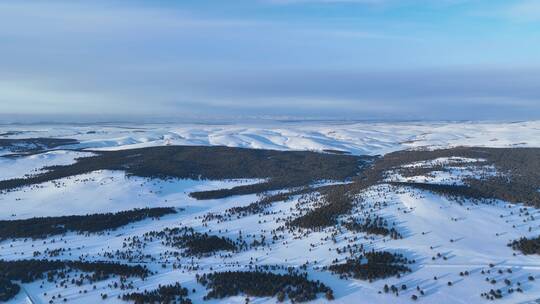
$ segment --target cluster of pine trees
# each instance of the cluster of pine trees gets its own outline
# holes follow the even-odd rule
[[[329,270],[340,275],[345,278],[348,277],[352,277],[356,279],[366,280],[370,281],[399,275],[402,273],[410,272],[412,270],[407,265],[413,263],[402,255],[385,251],[375,252],[377,251],[366,252],[363,257],[352,259],[348,259],[345,263],[329,265]]]
[[[389,236],[393,239],[399,239],[403,236],[393,227],[388,228],[388,222],[383,218],[377,215],[373,217],[367,217],[360,222],[354,221],[346,222],[344,225],[347,229],[358,232],[363,232],[369,234],[373,234],[385,236]]]
[[[293,227],[297,227],[311,229],[318,229],[330,226],[335,225],[339,216],[348,213],[353,207],[354,196],[350,192],[350,187],[347,185],[337,185],[328,187],[321,191],[323,195],[324,204],[289,222],[288,226]]]
[[[172,229],[168,228],[158,232],[149,232],[144,235],[145,238],[155,237],[163,240],[163,244],[172,247],[181,248],[185,248],[184,255],[189,256],[197,256],[210,254],[220,250],[230,251],[234,251],[238,248],[233,241],[225,237],[220,237],[203,233],[196,232],[192,227],[185,227],[179,228],[177,227]]]
[[[525,254],[540,254],[540,235],[539,237],[533,238],[528,239],[528,238],[523,237],[518,240],[515,240],[508,244],[510,246],[515,250],[518,250]]]
[[[20,286],[5,278],[0,277],[0,302],[6,302],[14,297],[18,294],[20,290]]]
[[[183,287],[178,283],[173,284],[175,285],[161,285],[155,290],[139,292],[129,293],[122,295],[122,300],[127,301],[132,301],[137,304],[156,303],[168,303],[190,304],[193,302],[188,297],[188,289]]]
[[[90,283],[107,279],[112,275],[118,275],[126,277],[135,277],[146,278],[150,273],[146,268],[139,265],[133,266],[123,264],[108,262],[94,262],[72,261],[48,260],[24,260],[8,261],[0,260],[0,294],[6,297],[11,296],[7,299],[14,297],[20,290],[19,286],[15,287],[14,281],[19,281],[23,283],[28,283],[46,278],[48,282],[53,282],[56,277],[66,278],[67,273],[76,270],[92,273],[92,275],[87,277]]]
[[[276,274],[271,272],[261,271],[230,271],[226,272],[218,272],[197,276],[198,282],[210,290],[205,297],[206,300],[211,299],[220,299],[243,294],[248,296],[261,297],[276,297],[279,302],[283,302],[287,297],[293,302],[304,302],[313,300],[317,298],[317,294],[323,293],[329,301],[334,299],[333,291],[329,287],[318,281],[312,281],[307,279],[307,274],[301,274],[290,272],[286,274]]]

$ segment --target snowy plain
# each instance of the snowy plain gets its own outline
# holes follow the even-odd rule
[[[373,207],[382,200],[388,203],[379,212],[403,230],[404,238],[399,240],[367,235],[360,241],[369,248],[401,252],[416,260],[412,272],[401,277],[369,282],[351,279],[344,280],[320,268],[330,265],[335,258],[343,260],[345,256],[337,253],[336,249],[347,245],[351,236],[346,233],[339,236],[336,243],[325,239],[327,231],[314,232],[300,239],[293,233],[285,233],[285,239],[276,244],[235,254],[230,257],[211,256],[195,261],[201,267],[197,270],[177,269],[160,260],[160,253],[169,249],[156,240],[144,250],[159,261],[147,265],[158,273],[144,281],[135,280],[135,286],[143,289],[174,282],[197,291],[189,296],[196,303],[216,303],[220,301],[202,301],[206,290],[195,281],[195,274],[215,270],[246,270],[252,258],[260,265],[280,265],[297,267],[309,260],[309,279],[319,279],[335,290],[335,303],[412,303],[411,297],[418,285],[427,293],[417,301],[423,303],[488,303],[480,294],[494,288],[506,288],[503,278],[521,282],[525,293],[514,293],[496,301],[502,303],[531,303],[540,297],[540,256],[524,256],[507,247],[508,242],[523,236],[537,236],[540,232],[540,213],[534,208],[498,202],[491,204],[460,204],[428,192],[382,185],[373,187],[362,193],[363,204]],[[359,155],[378,155],[404,149],[447,147],[464,145],[498,147],[540,147],[540,121],[505,123],[450,122],[430,123],[276,123],[265,125],[193,125],[167,124],[141,125],[1,125],[0,133],[16,132],[6,138],[53,137],[78,139],[80,144],[60,148],[55,151],[14,159],[0,158],[0,180],[32,174],[45,166],[67,164],[92,153],[62,150],[77,148],[111,150],[166,145],[222,145],[238,147],[286,150],[337,150]],[[189,226],[200,232],[219,232],[223,236],[237,238],[240,229],[244,235],[260,235],[262,230],[271,238],[269,231],[277,227],[277,219],[289,216],[300,198],[284,202],[278,202],[269,208],[269,214],[256,214],[224,222],[214,221],[207,227],[201,219],[208,213],[220,213],[231,207],[244,206],[257,200],[257,195],[235,196],[223,199],[198,201],[188,196],[188,192],[232,187],[237,185],[259,182],[255,180],[207,181],[183,180],[163,180],[133,177],[114,171],[98,171],[0,194],[0,220],[21,219],[39,216],[50,216],[112,212],[144,207],[177,207],[180,212],[155,220],[146,220],[127,225],[111,233],[83,235],[72,233],[40,240],[7,240],[0,243],[0,258],[10,260],[33,258],[33,252],[69,246],[72,251],[62,253],[58,259],[71,259],[84,255],[87,260],[108,260],[106,253],[121,250],[125,238],[169,227]],[[72,303],[94,303],[101,300],[100,293],[109,292],[107,303],[125,303],[115,297],[122,292],[106,287],[111,281],[102,281],[96,290],[90,290],[88,286],[63,288],[47,283],[36,282],[23,285],[24,289],[12,303],[48,303],[52,295],[60,293]],[[467,172],[458,170],[429,177],[413,177],[408,180],[425,182],[458,181]],[[398,297],[380,292],[384,284],[407,285],[408,289]],[[496,283],[486,282],[480,271],[491,270]],[[237,296],[221,301],[226,303],[245,303],[245,296]],[[251,303],[275,303],[274,298],[251,298]],[[526,211],[537,220],[523,220]],[[468,270],[471,275],[464,277],[458,274]],[[79,294],[81,288],[89,289],[89,293]],[[526,279],[531,275],[537,279],[533,283]],[[187,258],[181,263],[188,265],[193,262]],[[315,303],[327,301],[321,297]]]

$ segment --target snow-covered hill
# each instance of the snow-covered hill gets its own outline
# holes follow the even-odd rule
[[[111,149],[123,149],[170,144],[179,145],[221,145],[239,147],[284,150],[339,150],[361,155],[367,154],[374,155],[410,148],[426,146],[442,147],[463,145],[476,146],[507,147],[515,146],[530,147],[540,146],[540,120],[508,123],[451,122],[437,123],[420,122],[414,123],[324,123],[303,122],[291,123],[272,123],[253,125],[240,125],[236,124],[220,125],[169,124],[151,125],[110,124],[105,126],[85,125],[0,125],[0,134],[11,134],[3,138],[61,137],[77,139],[81,144],[69,146],[73,148]]]

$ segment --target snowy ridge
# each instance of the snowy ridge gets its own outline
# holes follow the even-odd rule
[[[51,137],[72,138],[79,140],[80,144],[68,147],[109,150],[133,148],[171,144],[176,145],[221,145],[235,147],[284,150],[338,150],[360,155],[376,155],[404,149],[422,147],[443,147],[464,145],[471,146],[512,147],[527,147],[540,146],[540,121],[529,121],[510,123],[485,123],[469,122],[441,123],[337,123],[328,124],[306,122],[300,123],[280,123],[253,125],[193,125],[188,124],[144,125],[116,125],[100,126],[98,131],[94,125],[85,126],[53,125],[49,126],[23,125],[0,125],[0,133],[16,133],[5,138]]]

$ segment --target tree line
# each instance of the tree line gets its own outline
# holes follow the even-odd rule
[[[81,215],[64,216],[54,217],[39,217],[27,219],[15,220],[0,220],[0,241],[11,238],[44,238],[48,236],[62,234],[69,232],[92,233],[106,230],[115,229],[133,222],[140,221],[149,218],[158,218],[168,214],[173,214],[177,212],[174,208],[166,207],[161,207],[157,208],[150,208],[136,209],[114,213],[108,213]]]

